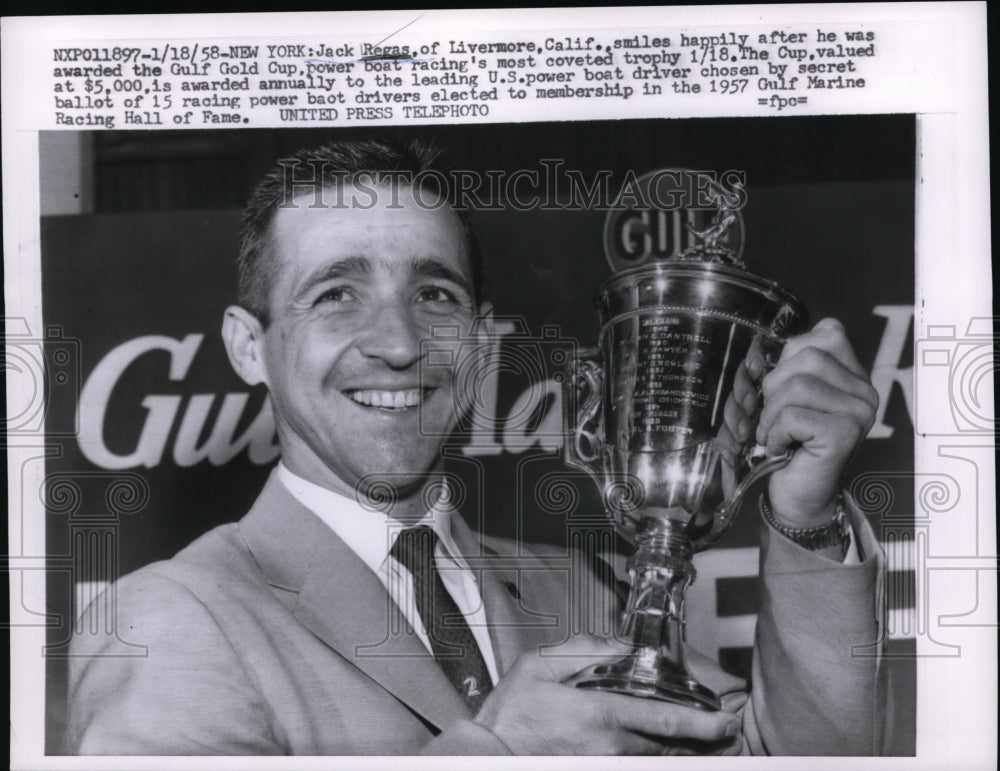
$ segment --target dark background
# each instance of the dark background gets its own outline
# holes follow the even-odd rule
[[[66,337],[79,340],[81,383],[111,348],[142,335],[206,335],[183,383],[167,380],[167,354],[149,353],[128,369],[113,395],[104,428],[107,447],[124,455],[132,450],[146,414],[141,399],[151,394],[179,396],[179,412],[166,438],[163,461],[152,468],[129,469],[148,485],[149,500],[117,507],[108,495],[109,479],[125,472],[101,472],[85,459],[74,436],[64,437],[61,454],[47,463],[47,474],[75,478],[81,497],[75,508],[49,506],[46,537],[50,556],[70,568],[50,573],[49,610],[62,620],[50,628],[48,748],[57,753],[64,716],[65,642],[71,634],[73,584],[81,580],[108,580],[170,555],[213,526],[240,518],[255,498],[268,471],[242,454],[220,468],[205,462],[183,469],[170,458],[181,417],[194,394],[218,394],[205,423],[213,425],[224,394],[248,391],[229,369],[218,333],[224,307],[234,299],[236,236],[240,210],[254,182],[272,168],[275,159],[332,139],[381,136],[429,139],[446,148],[454,169],[540,169],[539,159],[559,159],[589,179],[600,169],[612,170],[615,190],[628,169],[638,175],[662,167],[745,171],[747,183],[745,262],[749,268],[788,287],[804,300],[814,320],[833,315],[845,322],[863,367],[870,367],[886,324],[873,307],[914,303],[914,116],[848,116],[811,118],[619,121],[349,129],[97,133],[89,135],[94,179],[92,214],[42,218],[43,310],[46,325],[59,325]],[[485,289],[499,316],[523,316],[532,335],[550,323],[583,346],[596,342],[597,322],[589,300],[595,285],[610,273],[602,252],[603,211],[507,211],[474,213],[475,227],[486,252]],[[463,514],[492,533],[558,544],[566,540],[567,518],[539,511],[519,495],[542,476],[564,468],[556,454],[537,449],[455,461],[453,468],[470,486]],[[893,387],[884,421],[896,429],[892,438],[866,441],[851,473],[913,471],[912,425],[897,385]],[[912,662],[894,662],[901,681],[896,753],[912,755],[915,688]],[[73,389],[63,389],[50,399],[48,433],[71,432],[77,405]],[[892,510],[871,513],[877,534],[885,514],[897,522],[914,508],[908,478],[894,477]],[[721,546],[756,546],[756,521],[747,510]],[[507,373],[500,382],[501,417],[530,382]],[[753,580],[740,583],[741,595],[716,613],[750,613],[756,598]],[[597,489],[589,481],[580,486],[579,512],[601,515]],[[745,676],[749,651],[735,651],[722,665]],[[257,414],[264,394],[253,393],[239,430]],[[890,643],[901,654],[914,648],[910,638]],[[898,573],[892,580],[912,583],[912,574]]]

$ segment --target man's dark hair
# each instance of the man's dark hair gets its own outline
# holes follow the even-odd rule
[[[404,144],[377,140],[334,142],[315,149],[302,149],[291,157],[279,160],[277,167],[259,182],[251,194],[241,220],[238,262],[238,302],[266,327],[270,321],[270,296],[280,271],[280,260],[273,247],[271,227],[278,209],[312,186],[320,197],[323,191],[362,180],[368,185],[390,183],[425,189],[437,196],[448,194],[446,173],[434,167],[440,152],[428,144],[415,141]],[[453,208],[463,225],[472,278],[474,300],[478,303],[482,298],[482,254],[467,212],[460,208]]]

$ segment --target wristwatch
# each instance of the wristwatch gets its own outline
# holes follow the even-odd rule
[[[841,547],[842,557],[847,554],[851,540],[851,530],[841,494],[837,495],[834,517],[829,523],[810,528],[792,528],[781,525],[775,520],[765,493],[761,493],[759,505],[762,515],[769,525],[779,532],[807,550],[815,551],[837,546]]]

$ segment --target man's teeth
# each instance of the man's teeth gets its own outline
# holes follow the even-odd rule
[[[409,389],[398,391],[363,390],[354,391],[349,394],[353,400],[363,405],[375,407],[399,409],[416,406],[421,402],[422,389]]]

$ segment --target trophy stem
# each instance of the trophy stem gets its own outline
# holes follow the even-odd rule
[[[613,691],[631,695],[668,701],[707,710],[718,710],[722,706],[717,696],[693,677],[686,666],[683,652],[684,594],[696,575],[691,559],[692,542],[674,527],[670,520],[646,519],[636,538],[636,551],[627,563],[631,584],[627,605],[620,619],[618,638],[631,644],[631,653],[617,663],[592,666],[574,676],[569,682],[577,687]]]

